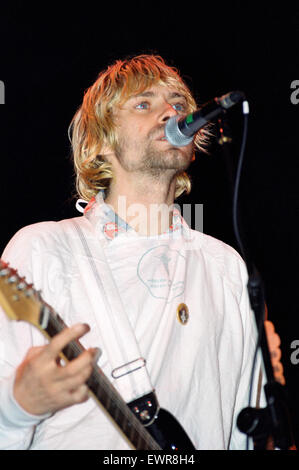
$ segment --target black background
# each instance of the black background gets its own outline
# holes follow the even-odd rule
[[[241,215],[250,253],[264,280],[269,316],[281,338],[282,357],[287,384],[286,389],[297,445],[299,437],[298,365],[291,363],[291,341],[299,339],[298,264],[297,232],[299,205],[298,172],[299,142],[298,119],[299,105],[291,103],[291,83],[299,77],[299,6],[294,2],[260,2],[251,7],[251,2],[206,2],[166,4],[133,4],[48,2],[42,3],[16,1],[1,7],[0,54],[0,78],[5,84],[5,105],[0,105],[1,193],[1,251],[15,232],[23,226],[45,220],[57,220],[77,215],[74,204],[74,181],[67,130],[74,113],[81,103],[84,90],[92,84],[101,70],[116,59],[142,53],[155,53],[163,56],[168,63],[177,67],[201,104],[231,90],[239,89],[245,92],[250,105],[249,130],[241,182],[240,199]],[[222,148],[214,143],[210,155],[198,155],[190,170],[193,181],[193,192],[181,202],[204,203],[204,231],[237,248],[232,229],[230,190]],[[235,164],[238,158],[243,122],[241,107],[236,105],[228,117],[233,137],[231,160]]]

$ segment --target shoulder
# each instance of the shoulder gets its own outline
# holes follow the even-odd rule
[[[247,280],[247,270],[244,261],[235,248],[216,238],[198,231],[191,230],[192,245],[194,245],[194,254],[201,259],[201,261],[205,263],[210,272],[216,273],[228,282],[240,285],[240,280],[243,285]]]
[[[57,259],[66,259],[71,258],[71,252],[69,242],[69,233],[71,229],[71,221],[76,220],[78,224],[82,224],[84,218],[81,216],[73,219],[67,219],[56,222],[52,221],[41,222],[29,225],[22,228],[11,238],[3,252],[1,257],[3,261],[7,262],[21,274],[31,278],[34,271],[45,271],[53,265]]]
[[[16,232],[7,245],[4,251],[4,254],[12,249],[36,248],[40,246],[46,247],[58,241],[63,242],[63,239],[67,236],[71,229],[71,221],[75,221],[81,225],[83,217],[80,216],[73,219],[68,219],[57,221],[51,221],[41,222],[29,225],[22,228]]]
[[[238,263],[243,263],[242,258],[235,248],[220,240],[210,235],[194,230],[190,230],[191,235],[190,237],[191,243],[194,243],[194,248],[207,256],[212,258],[218,263],[222,263],[226,261],[230,261]]]

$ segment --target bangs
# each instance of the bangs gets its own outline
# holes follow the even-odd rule
[[[110,84],[109,89],[112,93],[112,98],[110,102],[110,106],[117,105],[123,105],[130,97],[142,93],[147,89],[155,85],[160,85],[174,88],[185,97],[189,108],[188,112],[196,109],[196,104],[188,88],[179,75],[177,69],[166,65],[162,58],[155,56],[138,56],[137,58],[126,61],[120,61],[113,65],[113,73],[110,74]]]

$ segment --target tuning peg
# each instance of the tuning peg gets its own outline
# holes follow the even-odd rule
[[[33,294],[35,293],[35,290],[33,288],[33,284],[26,284],[26,289],[25,293],[26,297],[30,297],[34,295]]]
[[[18,277],[14,274],[12,274],[7,280],[8,283],[15,283],[18,279]]]
[[[5,267],[3,267],[0,271],[0,277],[3,277],[9,274],[10,270]]]
[[[26,288],[26,284],[22,279],[21,282],[20,281],[17,285],[17,289],[20,290],[24,290]]]

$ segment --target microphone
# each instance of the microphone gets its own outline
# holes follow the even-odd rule
[[[224,112],[246,97],[242,91],[232,91],[220,97],[217,97],[205,104],[198,110],[184,117],[176,116],[170,117],[165,126],[165,136],[169,143],[178,147],[185,146],[192,142],[193,136],[197,133],[199,129],[203,127],[220,114]]]

